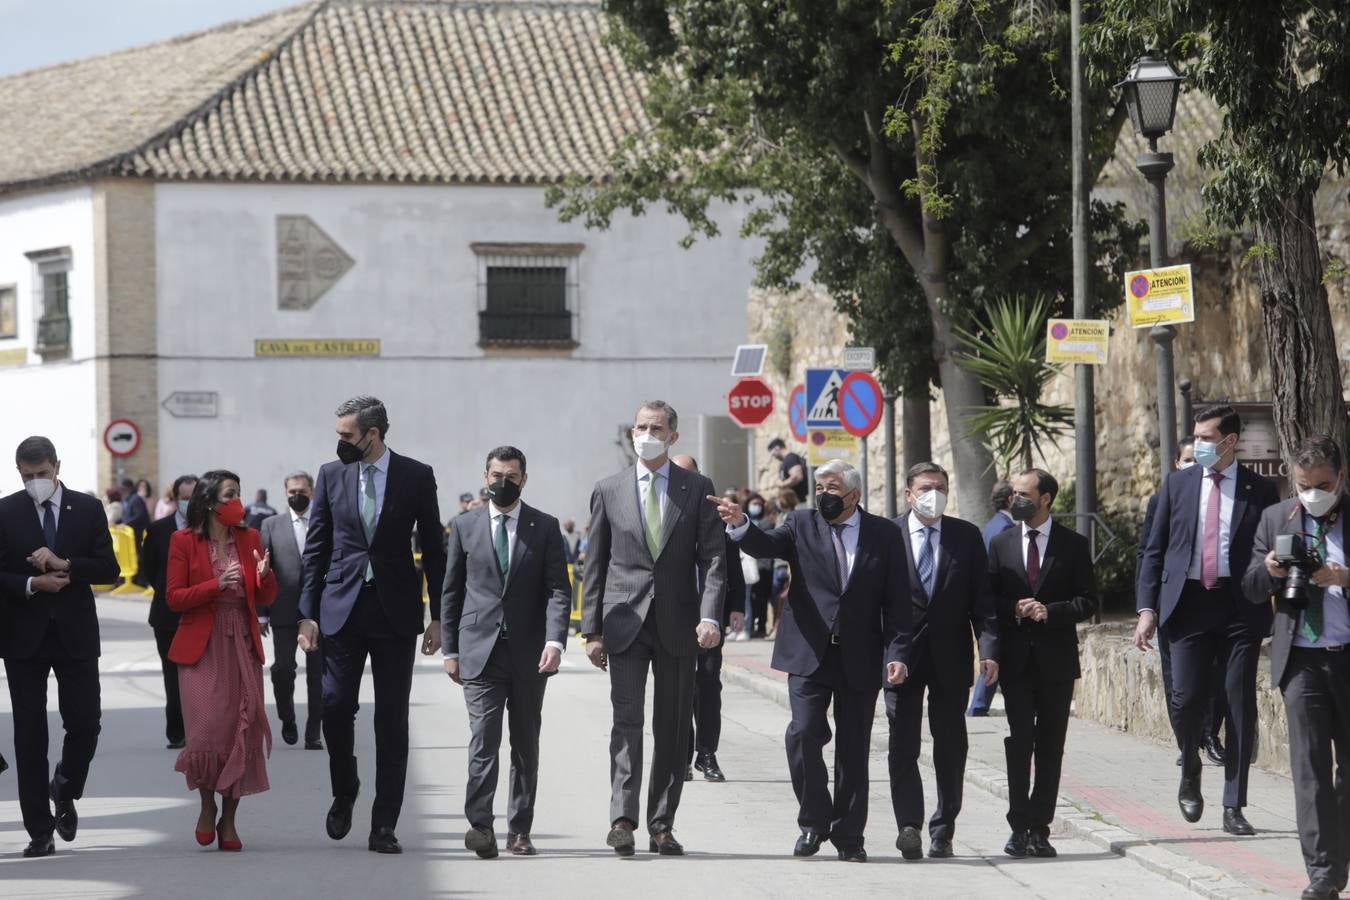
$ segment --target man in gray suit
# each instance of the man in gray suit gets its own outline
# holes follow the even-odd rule
[[[646,684],[649,667],[655,679],[652,724],[654,747],[646,808],[651,852],[681,856],[684,850],[671,831],[682,791],[692,713],[696,655],[720,643],[726,556],[723,528],[715,510],[702,499],[714,490],[709,478],[671,465],[669,450],[679,437],[677,412],[664,401],[651,401],[639,408],[631,434],[639,463],[597,483],[592,496],[581,628],[590,662],[610,674],[613,721],[610,746],[612,795],[607,843],[620,858],[634,855],[642,771]]]
[[[284,480],[288,510],[262,520],[260,531],[264,548],[271,553],[272,567],[278,582],[277,595],[268,612],[268,622],[262,625],[264,637],[271,628],[274,644],[274,661],[271,667],[271,677],[283,740],[291,746],[298,742],[298,734],[294,702],[294,691],[297,669],[296,657],[299,615],[298,605],[302,575],[302,560],[309,523],[309,513],[314,481],[305,471],[295,471]],[[321,734],[322,718],[322,677],[321,650],[317,648],[305,654],[307,699],[305,731],[305,750],[322,750]]]
[[[503,445],[489,452],[484,472],[491,503],[455,518],[448,539],[448,559],[441,600],[444,667],[451,680],[463,687],[471,728],[468,781],[465,795],[466,847],[485,860],[498,856],[493,810],[504,710],[509,718],[511,757],[507,852],[529,857],[537,853],[530,839],[537,790],[541,714],[547,678],[558,671],[568,632],[571,591],[561,530],[556,519],[521,502],[520,494],[527,481],[526,458],[518,448]]]

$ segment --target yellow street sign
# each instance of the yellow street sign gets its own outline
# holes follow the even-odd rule
[[[380,339],[256,339],[255,344],[255,357],[378,357],[380,353]]]
[[[1109,323],[1105,320],[1050,319],[1047,324],[1046,361],[1052,363],[1077,363],[1093,365],[1106,365],[1108,357]]]
[[[832,460],[840,459],[856,467],[861,466],[860,440],[842,429],[811,429],[808,434],[808,465],[812,467],[823,465]]]
[[[1191,266],[1187,264],[1162,268],[1127,272],[1124,277],[1128,319],[1131,327],[1142,328],[1160,324],[1193,323],[1195,316]]]

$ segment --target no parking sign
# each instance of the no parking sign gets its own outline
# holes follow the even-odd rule
[[[875,430],[881,421],[884,407],[881,388],[875,378],[868,372],[856,371],[847,375],[840,386],[838,398],[839,421],[843,429],[854,436],[865,438]]]

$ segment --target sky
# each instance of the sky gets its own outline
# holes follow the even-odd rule
[[[0,0],[0,76],[61,63],[150,43],[297,4],[300,0]]]

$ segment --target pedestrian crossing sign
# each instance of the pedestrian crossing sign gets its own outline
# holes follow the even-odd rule
[[[805,375],[805,389],[807,409],[806,426],[810,429],[837,429],[841,427],[840,416],[840,392],[843,381],[848,372],[842,369],[807,369]]]

